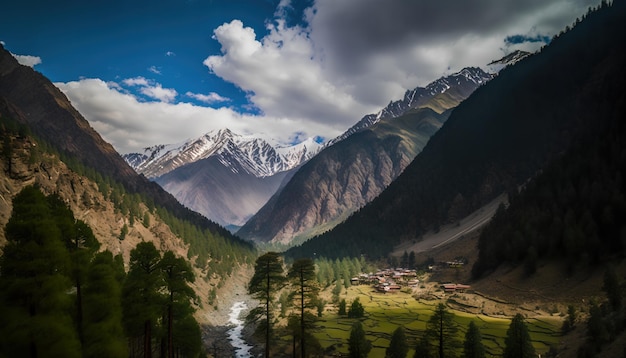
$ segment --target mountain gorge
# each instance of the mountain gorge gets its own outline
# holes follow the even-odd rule
[[[620,30],[625,16],[623,4],[617,4],[589,14],[573,28],[556,36],[551,43],[540,51],[502,70],[497,77],[477,90],[454,110],[444,125],[431,139],[424,149],[396,180],[377,198],[330,232],[318,236],[287,252],[290,257],[317,256],[335,257],[364,255],[374,258],[385,257],[398,242],[419,241],[426,232],[438,230],[441,225],[456,222],[503,193],[513,193],[570,149],[604,136],[620,134],[612,127],[624,117],[624,52],[622,46],[624,32]],[[624,140],[615,140],[616,145]]]
[[[146,149],[144,153],[134,153],[123,155],[127,162],[137,171],[159,184],[183,204],[224,226],[234,225],[240,226],[262,206],[279,187],[283,180],[293,170],[316,154],[322,146],[311,138],[293,146],[283,147],[274,147],[266,141],[256,137],[239,135],[227,129],[210,132],[179,145],[157,145]]]
[[[195,286],[201,300],[206,300],[210,287],[223,284],[234,271],[245,269],[255,251],[251,245],[234,236],[217,224],[186,208],[157,184],[136,173],[108,143],[104,141],[72,106],[66,97],[45,77],[31,68],[20,65],[8,51],[0,47],[0,132],[2,136],[2,155],[0,165],[3,175],[0,182],[0,222],[5,225],[12,213],[11,199],[26,186],[34,186],[47,195],[58,194],[78,219],[85,221],[92,229],[103,248],[120,255],[128,262],[131,249],[140,242],[151,242],[161,251],[171,250],[191,263],[199,278]],[[3,231],[0,240],[0,244],[5,244]]]
[[[374,198],[397,177],[426,144],[430,138],[448,118],[451,110],[477,88],[493,77],[477,68],[468,68],[449,76],[443,77],[424,88],[419,87],[406,93],[403,99],[393,102],[376,114],[367,115],[343,135],[329,142],[325,149],[301,167],[289,182],[250,220],[237,232],[239,236],[259,242],[271,242],[290,245],[329,229]]]

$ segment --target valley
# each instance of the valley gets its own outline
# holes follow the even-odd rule
[[[97,356],[99,349],[114,357],[214,357],[235,355],[239,357],[347,357],[362,349],[360,357],[382,357],[398,344],[407,346],[398,356],[464,356],[471,348],[484,351],[477,356],[506,356],[516,345],[530,356],[579,358],[623,356],[626,318],[626,129],[626,51],[618,45],[624,42],[625,2],[601,2],[534,53],[516,51],[493,64],[503,67],[494,75],[470,66],[407,92],[379,111],[365,116],[337,138],[305,137],[304,132],[291,133],[289,146],[222,127],[174,145],[158,144],[122,157],[93,127],[52,82],[0,46],[0,282],[0,356],[39,356],[38,351],[66,357]]]

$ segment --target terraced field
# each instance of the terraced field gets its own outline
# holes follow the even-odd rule
[[[347,294],[341,294],[349,304],[358,296],[365,309],[366,315],[362,322],[366,331],[367,339],[371,341],[373,347],[369,357],[384,357],[385,351],[389,344],[393,331],[400,325],[404,326],[409,345],[411,349],[408,356],[413,357],[413,347],[417,344],[417,339],[422,333],[435,307],[440,301],[417,301],[410,295],[406,293],[383,294],[374,292],[367,286],[356,286],[348,289]],[[463,341],[465,333],[470,321],[474,320],[480,329],[488,355],[502,355],[506,333],[510,323],[510,318],[494,317],[467,313],[449,309],[455,316],[455,321],[459,327],[458,336],[459,342]],[[323,347],[342,353],[348,353],[348,341],[351,325],[355,321],[344,316],[338,316],[335,311],[327,311],[317,323],[319,329],[315,334]],[[526,319],[527,324],[534,346],[538,353],[546,353],[552,345],[557,345],[559,340],[562,321],[561,317],[539,316]]]

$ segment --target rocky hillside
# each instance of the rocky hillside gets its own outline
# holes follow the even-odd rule
[[[404,169],[422,149],[431,137],[442,125],[450,114],[449,109],[457,105],[474,90],[492,77],[479,69],[466,69],[458,73],[438,80],[426,87],[407,92],[404,99],[391,103],[377,114],[364,117],[359,123],[299,169],[290,181],[251,219],[236,233],[240,236],[251,240],[292,245],[329,229],[380,194]]]
[[[28,67],[22,66],[4,49],[0,49],[0,135],[2,148],[0,162],[0,225],[5,225],[11,214],[12,198],[26,185],[37,185],[45,194],[58,193],[72,210],[75,216],[90,225],[103,249],[108,249],[115,254],[121,253],[128,263],[129,251],[142,241],[151,241],[162,250],[171,250],[191,261],[198,278],[195,288],[203,303],[204,311],[198,313],[200,321],[206,322],[211,318],[205,314],[218,304],[209,300],[209,292],[216,294],[216,286],[221,286],[238,270],[246,270],[255,253],[251,245],[233,236],[224,229],[185,208],[156,184],[135,173],[113,149],[89,126],[87,122],[70,104],[64,95],[43,76]],[[0,248],[5,242],[3,230],[0,235]]]
[[[10,106],[6,106],[8,116],[28,126],[35,135],[54,146],[62,154],[74,158],[83,165],[90,168],[96,168],[101,175],[117,181],[129,192],[148,196],[157,204],[172,212],[176,217],[183,218],[232,240],[238,240],[223,228],[181,205],[172,195],[163,190],[160,186],[137,174],[124,160],[109,143],[105,142],[82,115],[73,107],[65,95],[45,77],[31,68],[19,64],[13,56],[0,45],[0,94]]]

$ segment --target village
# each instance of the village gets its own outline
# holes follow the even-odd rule
[[[430,273],[441,270],[450,269],[457,269],[463,267],[465,263],[461,260],[452,260],[454,261],[441,262],[428,266],[428,272],[420,272],[418,278],[418,271],[414,269],[398,268],[389,268],[380,270],[374,273],[363,273],[351,279],[351,285],[371,285],[378,293],[394,293],[403,291],[414,293],[420,289],[425,287],[425,282]],[[470,289],[470,285],[458,283],[445,282],[439,284],[439,288],[446,293],[464,292]]]

